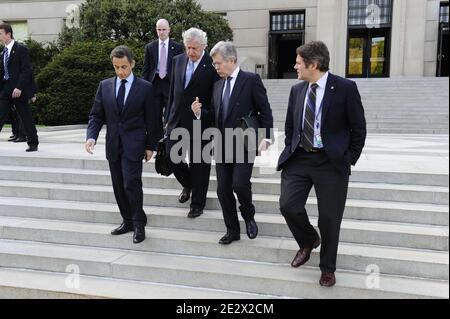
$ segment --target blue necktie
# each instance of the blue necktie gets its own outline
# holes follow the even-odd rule
[[[4,80],[8,80],[9,78],[8,64],[9,60],[9,52],[7,48],[5,47],[3,51],[4,53],[4,71],[5,69],[4,76]]]
[[[191,79],[194,72],[194,62],[193,62],[189,60],[188,63],[188,65],[186,71],[185,88],[187,87]]]
[[[222,116],[224,123],[228,114],[229,105],[231,92],[231,81],[233,78],[228,76],[226,84],[225,91],[222,98]]]
[[[119,109],[119,113],[123,113],[122,112],[124,108],[125,100],[125,94],[126,90],[125,85],[127,82],[127,80],[123,79],[125,80],[121,80],[121,84],[117,97],[117,104]]]

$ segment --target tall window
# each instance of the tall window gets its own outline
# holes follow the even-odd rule
[[[381,25],[391,25],[392,19],[392,8],[393,0],[349,0],[348,19],[348,26],[364,26],[369,23],[373,23],[373,18]]]
[[[287,13],[271,13],[271,31],[296,31],[305,29],[305,12],[291,12]]]

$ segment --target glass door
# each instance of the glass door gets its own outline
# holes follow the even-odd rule
[[[351,30],[349,34],[347,58],[347,77],[363,78],[372,77],[389,77],[389,61],[388,57],[389,41],[389,37],[388,30],[374,30],[366,29],[364,30]]]
[[[387,71],[386,68],[387,61],[386,52],[386,36],[375,36],[370,38],[370,60],[369,77],[381,77],[386,76]]]
[[[349,77],[365,77],[364,59],[365,53],[364,55],[366,44],[366,40],[364,37],[357,36],[349,38],[348,62],[348,68],[347,73]]]

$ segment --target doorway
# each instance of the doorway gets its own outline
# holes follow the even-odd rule
[[[389,77],[389,62],[390,42],[390,28],[383,28],[381,29],[365,29],[349,30],[348,46],[347,53],[347,61],[346,76],[353,78],[366,78]]]
[[[269,78],[274,79],[286,79],[297,78],[297,74],[294,68],[296,57],[296,49],[300,46],[304,44],[303,35],[302,33],[286,33],[282,34],[273,34],[269,35],[269,52],[270,50],[269,59]]]
[[[449,77],[449,66],[448,62],[449,56],[449,21],[449,2],[441,2],[440,7],[439,33],[438,38],[437,63],[437,67],[436,76],[441,77]]]
[[[300,46],[304,44],[305,24],[305,11],[289,11],[285,12],[270,12],[270,22],[268,62],[268,77],[271,79],[283,79],[296,78],[296,73],[293,67],[295,65],[296,53],[296,49]]]

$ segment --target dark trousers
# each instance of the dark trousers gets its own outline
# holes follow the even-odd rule
[[[145,226],[147,223],[147,218],[143,209],[143,200],[142,177],[143,164],[142,161],[136,162],[129,161],[122,155],[118,161],[109,161],[110,170],[115,197],[124,223],[131,224],[136,227],[141,226]]]
[[[11,98],[12,90],[8,90],[5,86],[0,92],[0,132],[7,119],[11,109],[14,106],[23,123],[27,140],[29,146],[36,146],[39,144],[38,139],[36,127],[31,113],[31,109],[28,102],[28,98],[22,97],[15,99]]]
[[[309,220],[305,207],[310,190],[314,186],[318,202],[318,209],[319,213],[318,226],[322,239],[320,254],[320,269],[324,272],[335,272],[340,229],[346,202],[349,179],[349,175],[341,175],[333,166],[324,152],[316,153],[307,153],[299,148],[286,164],[282,172],[281,181],[280,209],[295,239],[300,247],[312,247],[318,236],[316,231]]]
[[[158,123],[156,123],[158,132],[162,138],[163,135],[163,126],[164,118],[168,118],[166,116],[169,94],[170,85],[169,78],[169,74],[163,79],[159,78],[159,74],[155,74],[155,77],[152,83],[154,88],[154,107],[156,114],[156,118],[158,119]]]
[[[253,163],[229,164],[220,164],[216,164],[217,182],[217,193],[222,210],[225,224],[228,232],[234,234],[240,234],[240,226],[237,213],[236,204],[236,199],[233,192],[235,192],[240,204],[239,209],[244,220],[249,220],[255,217],[255,208],[252,202],[252,187],[250,179],[251,179],[253,168]]]
[[[26,136],[25,129],[23,125],[23,123],[17,111],[14,106],[13,106],[10,111],[9,116],[11,124],[12,131],[12,135],[16,136],[14,137],[25,138]]]
[[[210,161],[208,162],[203,161],[203,157],[199,162],[194,163],[193,142],[191,139],[190,143],[191,147],[187,150],[189,157],[189,165],[184,161],[180,163],[174,163],[171,159],[169,162],[176,178],[183,188],[188,188],[192,190],[191,201],[190,208],[200,209],[204,209],[206,201],[209,184],[211,165]],[[168,140],[166,152],[170,157],[170,149],[180,140],[176,141]],[[209,141],[202,141],[202,151],[204,147]]]

